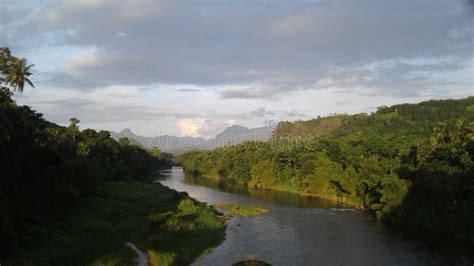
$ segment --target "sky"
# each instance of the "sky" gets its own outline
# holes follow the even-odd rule
[[[336,113],[374,112],[378,106],[435,99],[458,98],[474,95],[474,1],[464,0],[399,0],[257,1],[232,1],[80,0],[49,1],[19,0],[1,0],[0,5],[0,46],[9,46],[14,56],[27,58],[34,66],[32,79],[36,88],[26,88],[24,93],[15,95],[16,103],[28,105],[44,114],[46,119],[65,126],[73,116],[81,120],[80,127],[118,131],[126,127],[143,136],[174,135],[210,138],[228,126],[235,124],[251,127],[271,126],[280,121],[304,120]]]

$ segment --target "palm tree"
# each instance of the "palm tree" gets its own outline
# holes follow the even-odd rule
[[[432,144],[434,145],[443,144],[449,142],[448,126],[446,122],[439,122],[435,127],[433,130],[434,132],[433,136],[431,139]]]
[[[34,85],[28,77],[33,74],[30,72],[30,68],[34,66],[33,64],[28,65],[26,59],[12,58],[7,67],[4,80],[8,84],[13,87],[15,91],[22,93],[24,89],[25,83],[34,88]]]
[[[80,122],[80,120],[74,117],[72,118],[70,118],[70,122],[69,129],[72,135],[73,142],[75,143],[77,134],[79,130],[79,127],[77,126]]]
[[[462,118],[456,122],[455,127],[455,128],[452,133],[452,137],[453,141],[460,142],[464,140],[467,136],[469,132],[469,128],[468,121],[464,118]]]

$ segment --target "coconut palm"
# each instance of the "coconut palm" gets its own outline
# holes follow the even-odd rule
[[[33,74],[30,72],[30,68],[34,66],[33,64],[28,65],[26,59],[13,58],[8,64],[5,74],[4,81],[8,84],[13,87],[15,91],[22,93],[26,84],[34,88],[34,85],[28,77]]]
[[[470,139],[472,139],[474,131],[474,122],[466,120],[464,117],[456,122],[456,125],[454,133],[455,140],[460,141],[464,141]]]
[[[439,122],[435,127],[433,130],[434,132],[433,136],[431,139],[432,144],[435,145],[441,144],[449,142],[448,124],[445,122]]]

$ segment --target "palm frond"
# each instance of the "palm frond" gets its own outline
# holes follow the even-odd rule
[[[30,86],[33,88],[35,88],[34,84],[32,83],[30,79],[26,78],[25,77],[25,82]]]

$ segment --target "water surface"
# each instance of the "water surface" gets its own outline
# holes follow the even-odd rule
[[[219,202],[230,203],[255,204],[269,209],[269,212],[260,216],[248,218],[237,216],[227,222],[228,226],[225,241],[192,265],[230,265],[239,261],[251,258],[265,261],[274,265],[473,265],[473,260],[465,249],[430,247],[425,242],[409,238],[385,229],[370,213],[358,211],[326,200],[302,196],[293,193],[265,190],[251,190],[238,186],[233,186],[208,179],[184,174],[182,168],[175,168],[163,172],[165,179],[161,180],[162,184],[178,191],[184,191],[197,200],[211,204]]]

